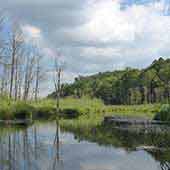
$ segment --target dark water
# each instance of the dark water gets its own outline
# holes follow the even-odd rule
[[[9,128],[1,128],[0,135],[0,170],[72,170],[170,170],[170,150],[168,150],[169,142],[169,135],[156,135],[122,131],[117,129],[105,128],[97,128],[88,132],[76,131],[74,133],[62,132],[60,130],[59,139],[59,143],[57,142],[56,133],[56,123],[44,123],[42,124],[37,124],[31,127],[22,129],[18,128],[13,129]],[[147,150],[143,150],[147,147]]]

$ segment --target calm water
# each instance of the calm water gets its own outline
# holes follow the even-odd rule
[[[167,134],[165,137],[131,133],[123,131],[111,129],[96,129],[85,134],[81,131],[72,133],[64,132],[60,131],[59,140],[59,144],[56,139],[56,127],[55,123],[44,123],[42,124],[37,124],[26,129],[14,128],[16,129],[2,128],[1,126],[0,137],[0,170],[76,170],[162,170],[169,170],[170,164],[170,151],[165,147],[169,145],[168,141],[169,137]],[[143,145],[152,146],[157,146],[162,147],[162,152],[156,149],[147,151],[141,149]]]

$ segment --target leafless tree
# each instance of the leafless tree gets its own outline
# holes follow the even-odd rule
[[[32,81],[33,83],[34,73],[34,68],[36,56],[35,55],[31,53],[31,54],[27,56],[27,58],[25,70],[25,75],[24,86],[24,90],[23,99],[26,100],[28,99],[31,85]]]
[[[6,90],[7,86],[8,82],[7,83],[8,75],[9,67],[10,65],[7,60],[8,54],[7,56],[6,49],[6,43],[4,39],[1,37],[3,37],[1,33],[2,33],[3,28],[5,19],[4,13],[1,10],[0,13],[0,58],[1,74],[0,79],[1,85],[0,89],[1,95],[2,95],[7,92],[7,88]]]
[[[10,86],[9,95],[11,99],[13,93],[13,89],[15,74],[15,69],[17,58],[17,54],[22,45],[24,40],[22,31],[21,30],[18,25],[14,25],[11,33],[10,45],[11,55],[11,69],[10,82]]]
[[[59,114],[60,108],[60,102],[61,88],[61,75],[63,67],[63,65],[58,62],[58,58],[55,58],[54,65],[54,83],[56,94],[56,113]]]
[[[38,54],[36,58],[36,64],[35,79],[35,86],[34,97],[35,101],[37,101],[39,96],[40,88],[40,83],[42,83],[45,77],[45,71],[44,73],[45,69],[44,70],[42,66],[41,65],[41,61],[43,58],[43,56]]]

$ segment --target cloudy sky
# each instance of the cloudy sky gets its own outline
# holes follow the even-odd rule
[[[167,59],[170,55],[170,0],[28,0],[0,0],[0,7],[10,16],[15,20],[19,20],[23,28],[27,35],[36,38],[38,43],[42,46],[43,50],[47,55],[51,56],[60,54],[62,59],[66,64],[63,77],[66,82],[71,82],[76,75],[86,75],[109,70],[121,69],[128,66],[141,68],[147,66],[156,58],[164,55]],[[48,65],[51,65],[50,60],[46,60],[49,61]],[[52,88],[49,81],[48,86]]]

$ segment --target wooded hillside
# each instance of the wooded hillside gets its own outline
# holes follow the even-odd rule
[[[101,98],[106,104],[142,104],[146,103],[165,102],[169,101],[170,97],[170,59],[159,58],[159,59],[154,61],[150,66],[144,69],[140,70],[139,69],[127,68],[124,70],[109,72],[99,73],[95,75],[85,77],[81,76],[75,79],[74,83],[70,84],[66,84],[62,86],[62,97],[70,96],[79,97],[86,95],[93,97]],[[55,93],[54,93],[49,96],[55,97]]]

